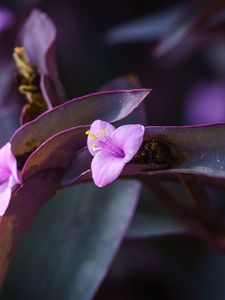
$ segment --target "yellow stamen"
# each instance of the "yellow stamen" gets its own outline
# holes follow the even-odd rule
[[[90,131],[89,130],[85,132],[86,135],[90,135],[89,136],[92,140],[96,140],[97,139],[95,135]],[[106,128],[102,130],[97,132],[97,136],[99,137],[103,134],[108,134],[107,130],[106,129]]]
[[[96,138],[93,133],[88,130],[88,132],[87,130],[85,134],[91,136],[89,137],[93,140],[96,140]]]
[[[37,87],[34,85],[20,85],[19,88],[20,93],[25,94],[25,95],[29,93],[31,94],[36,93],[38,93],[39,92]]]
[[[21,74],[24,78],[29,79],[34,76],[34,71],[31,65],[30,64],[29,60],[24,48],[22,47],[17,47],[14,49],[13,56],[13,57],[15,61],[16,65],[19,70]]]

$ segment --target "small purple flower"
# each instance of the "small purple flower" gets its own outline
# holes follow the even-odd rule
[[[20,183],[20,180],[18,176],[17,167],[17,163],[15,158],[11,150],[11,145],[12,144],[8,143],[7,144],[3,146],[0,150],[0,216],[3,216],[9,204],[11,196],[12,190],[14,186]]]
[[[139,149],[142,143],[144,134],[144,126],[140,125],[141,124],[119,126],[116,130],[115,127],[109,123],[101,120],[97,120],[92,123],[89,131],[86,132],[88,135],[87,145],[90,152],[94,157],[91,164],[92,176],[94,181],[97,186],[102,187],[112,182],[118,178],[122,171],[125,165],[132,159]]]

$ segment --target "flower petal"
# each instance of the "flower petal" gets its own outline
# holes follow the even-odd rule
[[[11,150],[11,144],[9,143],[5,144],[0,150],[0,169],[1,173],[0,176],[1,176],[0,180],[3,181],[8,180],[11,175],[12,174],[16,182],[19,183],[20,181],[18,177],[17,170],[17,162]]]
[[[11,170],[10,166],[11,162],[11,145],[12,144],[8,143],[7,144],[3,146],[0,150],[0,182],[7,181],[11,175]]]
[[[115,127],[109,123],[105,121],[100,120],[96,120],[91,124],[90,131],[95,137],[98,137],[98,132],[103,130],[105,129],[110,136],[115,130]],[[94,141],[89,134],[87,141],[87,145],[90,152],[94,157],[99,151],[98,150],[94,151],[92,146],[93,146]]]
[[[103,187],[111,183],[118,178],[122,171],[125,164],[124,160],[125,159],[116,157],[107,152],[103,150],[100,150],[94,157],[92,161],[91,167],[92,171],[92,176],[95,183],[98,187]]]
[[[143,141],[144,132],[145,130],[144,126],[143,126],[139,124],[136,124],[132,125],[125,125],[121,126],[115,130],[111,136],[112,140],[124,151],[125,157],[125,161],[126,163],[130,161],[138,151]]]
[[[0,216],[3,216],[9,204],[11,196],[11,193],[12,191],[8,184],[8,182],[1,184],[0,187]]]

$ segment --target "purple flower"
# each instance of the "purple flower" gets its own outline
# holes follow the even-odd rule
[[[3,146],[0,150],[0,216],[3,216],[9,204],[13,187],[19,183],[20,183],[20,180],[18,176],[17,167],[17,163],[15,158],[11,150],[11,145],[12,144],[8,143],[7,144]]]
[[[102,187],[112,182],[118,178],[122,171],[125,165],[132,159],[139,149],[142,143],[144,134],[144,126],[140,125],[141,124],[119,126],[116,130],[115,127],[109,123],[101,120],[97,120],[92,123],[89,131],[86,132],[88,135],[87,145],[90,152],[94,157],[91,164],[92,176],[94,181],[97,186]]]

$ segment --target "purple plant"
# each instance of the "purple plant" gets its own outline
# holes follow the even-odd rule
[[[205,239],[208,243],[221,250],[225,250],[225,244],[219,233],[225,231],[225,222],[212,207],[204,190],[204,186],[216,187],[225,185],[225,155],[223,150],[225,146],[225,124],[186,127],[180,126],[141,126],[142,120],[132,120],[132,112],[140,106],[151,90],[139,88],[139,83],[131,77],[122,77],[103,86],[102,91],[66,101],[62,91],[56,67],[54,49],[56,34],[55,26],[47,15],[35,9],[23,26],[14,56],[20,79],[19,89],[29,101],[22,115],[24,125],[20,126],[14,133],[9,142],[0,151],[0,193],[2,200],[0,204],[0,242],[4,247],[0,254],[0,280],[3,281],[12,257],[22,236],[41,207],[59,190],[68,186],[76,185],[73,202],[74,208],[68,210],[63,200],[59,218],[67,220],[58,227],[61,237],[46,265],[46,270],[55,270],[54,258],[62,249],[61,245],[69,242],[73,255],[73,263],[71,269],[65,268],[56,272],[54,284],[57,290],[62,285],[72,285],[76,293],[76,299],[90,299],[106,274],[110,264],[118,249],[126,233],[133,216],[143,224],[143,219],[136,207],[143,184],[156,196],[158,202],[164,203],[177,223],[168,229],[168,223],[163,225],[162,234],[182,232],[191,233]],[[129,236],[142,237],[152,236],[147,229],[152,229],[152,223],[143,227],[134,225],[129,232]],[[123,125],[116,128],[111,124],[122,120],[129,116],[129,125]],[[93,182],[101,188],[113,182],[108,188],[96,189],[93,185],[77,185],[83,183]],[[172,30],[176,24],[174,17],[169,29]],[[133,181],[112,182],[123,178]],[[187,205],[183,200],[186,196],[186,191],[189,196]],[[88,196],[83,198],[82,186]],[[145,220],[151,221],[147,211]],[[65,277],[63,272],[68,272],[69,276]],[[79,295],[86,292],[86,298]],[[164,33],[160,37],[163,43]],[[47,283],[47,292],[51,293]],[[69,234],[64,240],[65,232]],[[179,187],[181,183],[185,190]],[[91,161],[90,152],[93,157]]]
[[[58,76],[55,57],[55,51],[56,29],[54,24],[50,18],[44,13],[37,9],[34,9],[23,26],[18,39],[17,46],[14,50],[13,56],[18,70],[19,84],[19,91],[27,98],[28,102],[24,107],[21,116],[21,123],[23,124],[37,117],[38,115],[60,103],[64,98],[64,92]],[[44,26],[45,30],[41,30]]]

